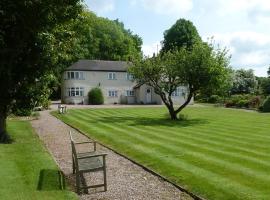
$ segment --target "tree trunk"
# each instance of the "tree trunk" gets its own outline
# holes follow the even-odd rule
[[[193,96],[193,92],[190,92],[187,99],[184,103],[183,105],[182,105],[175,111],[176,113],[177,114],[187,106],[191,100]]]
[[[173,108],[170,110],[169,111],[171,119],[172,120],[177,120],[177,114],[174,110]]]
[[[0,143],[8,143],[10,142],[10,138],[7,133],[6,128],[6,122],[7,114],[5,112],[1,112],[0,110]]]

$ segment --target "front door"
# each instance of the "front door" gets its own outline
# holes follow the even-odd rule
[[[146,102],[147,104],[152,103],[152,96],[151,92],[152,94],[151,88],[147,88],[146,91]]]

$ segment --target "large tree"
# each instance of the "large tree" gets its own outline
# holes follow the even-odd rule
[[[0,91],[1,95],[0,102],[0,141],[5,143],[8,139],[6,132],[6,118],[9,111],[16,101],[25,98],[22,92],[22,88],[28,85],[32,85],[37,81],[52,68],[54,62],[51,57],[46,48],[52,48],[46,44],[46,41],[50,41],[49,35],[57,25],[62,24],[73,18],[75,18],[81,10],[80,0],[73,0],[67,1],[61,0],[57,1],[51,0],[23,0],[17,1],[1,0],[0,7],[0,16],[1,20],[0,27],[0,53],[1,57],[0,70]],[[18,95],[19,91],[21,92],[22,96]]]
[[[183,110],[189,103],[194,95],[202,89],[209,87],[212,88],[218,88],[227,80],[229,72],[228,68],[229,62],[229,58],[226,50],[215,49],[213,46],[205,43],[198,43],[193,45],[192,50],[185,47],[183,47],[173,52],[168,52],[158,55],[157,57],[147,58],[140,61],[135,61],[132,67],[129,69],[131,74],[133,74],[136,81],[142,84],[146,84],[154,88],[155,93],[159,95],[166,106],[170,114],[172,120],[177,119],[177,114]],[[175,109],[172,99],[172,94],[178,87],[183,85],[187,86],[188,92],[184,103]]]
[[[132,33],[129,29],[125,29],[124,24],[116,20],[110,20],[106,18],[96,16],[95,14],[89,11],[84,11],[73,23],[71,28],[73,32],[75,32],[76,36],[79,41],[84,53],[83,57],[89,59],[112,60],[123,60],[127,61],[133,58],[140,58],[142,54],[141,50],[142,40],[138,35]]]
[[[180,48],[185,47],[190,50],[194,44],[201,41],[201,39],[196,28],[191,21],[184,19],[180,19],[176,21],[176,22],[172,27],[164,32],[164,39],[162,43],[163,45],[161,51],[165,52],[173,50]]]
[[[253,94],[255,93],[257,89],[258,83],[254,74],[254,72],[252,69],[248,70],[242,69],[238,69],[240,70],[235,70],[233,73],[232,87],[230,91],[231,91],[231,94],[248,94],[252,93]]]

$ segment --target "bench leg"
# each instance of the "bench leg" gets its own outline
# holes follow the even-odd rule
[[[76,170],[76,191],[79,195],[80,193],[80,176],[78,172]]]
[[[73,156],[72,159],[72,168],[73,172],[71,173],[75,174],[75,164]]]
[[[82,184],[84,187],[87,187],[86,181],[83,175],[83,173],[80,173],[80,176]],[[88,189],[84,189],[84,193],[87,194],[88,194]]]
[[[106,170],[106,161],[104,156],[103,159],[103,169],[104,183],[104,191],[107,191],[107,183]]]

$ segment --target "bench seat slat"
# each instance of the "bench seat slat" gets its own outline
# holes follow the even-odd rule
[[[78,163],[79,171],[89,171],[93,170],[104,167],[102,162],[99,158],[95,157],[89,157],[91,158],[78,159]]]

